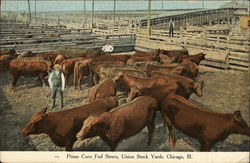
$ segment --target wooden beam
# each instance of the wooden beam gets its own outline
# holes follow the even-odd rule
[[[115,24],[116,10],[116,0],[114,0],[114,4],[113,13],[113,25],[115,28]]]
[[[86,25],[87,23],[87,18],[86,5],[86,0],[84,0],[84,19]]]
[[[31,13],[30,4],[30,0],[28,0],[28,4],[29,14],[29,19],[30,23],[32,19],[31,17]]]
[[[82,22],[83,28],[86,23],[87,25],[87,21],[86,8],[86,0],[83,0],[83,17]]]
[[[162,13],[164,9],[164,0],[162,0]]]
[[[93,28],[94,18],[94,0],[92,0],[92,5],[91,18],[91,28]]]
[[[36,0],[35,1],[35,19],[37,24],[37,10],[36,12],[37,9],[37,5],[36,7],[37,3],[36,5]]]
[[[151,34],[151,25],[150,27],[151,21],[151,0],[148,0],[148,8],[147,21],[147,32],[148,38]]]

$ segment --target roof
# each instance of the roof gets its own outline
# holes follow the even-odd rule
[[[246,8],[249,6],[246,4],[239,3],[235,0],[231,0],[230,2],[226,3],[219,8]]]

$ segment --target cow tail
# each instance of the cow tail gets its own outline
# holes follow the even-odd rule
[[[62,65],[62,70],[65,74],[66,71],[66,68],[64,62]]]
[[[93,78],[94,73],[92,69],[92,68],[91,64],[92,66],[92,61],[88,62],[88,64],[89,74],[91,78],[92,80]]]

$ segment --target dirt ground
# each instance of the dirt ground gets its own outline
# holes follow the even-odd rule
[[[47,87],[41,88],[36,78],[20,78],[16,93],[11,92],[7,73],[1,73],[0,78],[0,151],[61,151],[66,149],[55,146],[51,141],[47,135],[43,134],[30,136],[26,138],[22,135],[20,131],[30,119],[33,114],[49,104],[51,90]],[[241,110],[242,116],[250,126],[249,111],[249,93],[250,89],[249,82],[248,73],[233,71],[218,70],[200,66],[200,78],[205,81],[204,93],[203,97],[197,97],[196,95],[192,95],[190,101],[198,105],[220,112],[228,112],[232,113],[236,110]],[[199,151],[199,145],[198,141],[187,136],[176,130],[174,130],[174,134],[176,142],[176,148],[172,149],[168,143],[167,129],[164,127],[162,118],[160,113],[157,113],[156,120],[156,129],[150,146],[147,146],[146,142],[147,138],[147,129],[145,128],[139,133],[121,142],[116,149],[118,151]],[[249,137],[240,135],[230,135],[225,141],[217,143],[212,150],[215,151],[250,151],[250,141]],[[87,103],[87,96],[91,86],[89,79],[84,80],[83,90],[76,90],[72,87],[65,89],[65,109],[69,109]],[[101,140],[97,137],[81,141],[77,141],[74,145],[74,150],[81,151],[105,151],[109,150],[108,146]],[[126,98],[124,92],[118,91],[117,97],[119,98],[119,103],[122,104]],[[51,111],[57,111],[56,109]]]

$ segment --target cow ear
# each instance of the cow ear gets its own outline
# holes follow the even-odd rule
[[[234,112],[234,117],[237,122],[239,122],[242,116],[241,117],[241,113],[240,110],[238,110]]]

